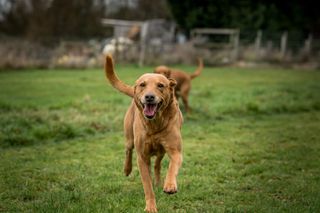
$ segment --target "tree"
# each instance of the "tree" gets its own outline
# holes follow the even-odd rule
[[[25,1],[7,0],[6,5],[6,10],[4,9],[1,10],[1,15],[2,19],[0,21],[0,32],[11,35],[16,36],[20,35],[25,34],[29,22],[28,17],[28,10]]]
[[[128,20],[138,20],[159,19],[170,19],[171,17],[170,11],[166,0],[155,0],[151,2],[150,0],[137,0],[137,2],[135,6],[123,4],[119,9],[107,15],[111,18],[123,19]]]
[[[65,38],[83,38],[101,36],[103,33],[103,29],[101,23],[101,18],[104,17],[105,8],[104,4],[104,0],[67,0],[69,1],[61,0],[54,0],[50,1],[42,0],[27,0],[23,1],[15,0],[11,0],[11,9],[8,13],[4,15],[1,25],[5,27],[0,28],[1,32],[11,35],[26,36],[29,38],[38,40],[52,38],[56,39]]]
[[[226,28],[239,28],[243,31],[252,30],[257,30],[261,29],[269,31],[290,30],[294,30],[308,32],[319,32],[320,28],[320,18],[318,10],[319,6],[316,5],[315,1],[307,0],[278,1],[276,0],[239,0],[235,1],[229,0],[198,0],[200,1],[188,0],[181,1],[177,0],[168,0],[171,11],[173,16],[180,26],[188,31],[197,27]]]

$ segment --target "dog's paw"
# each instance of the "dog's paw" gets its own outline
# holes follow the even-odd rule
[[[124,167],[124,174],[127,176],[129,176],[132,170],[132,167]]]
[[[152,213],[156,213],[157,211],[156,204],[154,200],[147,200],[146,202],[146,206],[144,210],[145,212]]]
[[[157,208],[155,207],[146,207],[144,211],[148,213],[157,213]]]
[[[175,183],[165,183],[163,190],[165,193],[169,194],[173,194],[177,192],[177,184]]]

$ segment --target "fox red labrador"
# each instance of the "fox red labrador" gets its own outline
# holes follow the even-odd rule
[[[182,163],[182,147],[181,128],[183,121],[183,117],[174,94],[174,89],[176,85],[176,81],[160,74],[148,73],[141,76],[137,79],[134,86],[130,86],[121,81],[117,76],[114,71],[113,61],[111,56],[106,56],[105,69],[106,76],[113,87],[132,98],[132,101],[126,113],[124,120],[124,130],[126,141],[126,154],[124,166],[124,173],[128,176],[132,170],[132,154],[134,147],[137,155],[137,161],[144,190],[146,206],[144,211],[151,212],[157,212],[156,202],[153,187],[150,168],[152,155],[156,157],[154,168],[155,181],[156,185],[160,184],[160,176],[161,162],[166,152],[170,160],[168,171],[164,182],[163,191],[169,194],[177,193],[177,179],[178,171]]]

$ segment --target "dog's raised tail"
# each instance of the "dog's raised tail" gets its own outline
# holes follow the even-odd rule
[[[198,58],[198,67],[195,72],[190,75],[191,79],[193,79],[200,75],[202,71],[203,67],[203,62],[202,58]]]
[[[134,88],[128,85],[127,85],[120,80],[115,73],[114,70],[113,60],[111,55],[107,55],[105,61],[105,67],[104,65],[106,77],[114,88],[115,88],[121,92],[131,97],[133,97],[134,93]]]

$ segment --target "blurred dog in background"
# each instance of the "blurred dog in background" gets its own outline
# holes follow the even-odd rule
[[[161,65],[155,68],[154,73],[156,73],[164,75],[168,78],[172,78],[176,80],[177,84],[175,88],[175,94],[177,99],[181,96],[183,102],[185,107],[185,110],[188,114],[191,110],[189,103],[188,98],[191,87],[191,80],[195,78],[200,75],[203,69],[203,61],[200,57],[198,60],[198,67],[194,73],[190,74],[180,70],[172,69],[166,66]]]

